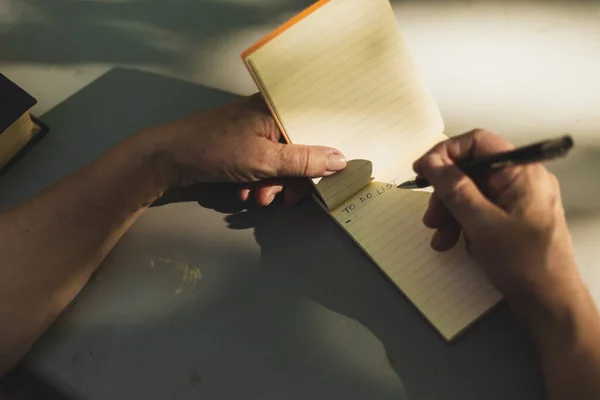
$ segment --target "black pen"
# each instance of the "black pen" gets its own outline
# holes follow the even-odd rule
[[[516,150],[490,155],[470,158],[456,161],[455,165],[463,171],[467,175],[472,177],[479,173],[492,171],[512,166],[549,160],[566,155],[569,150],[573,147],[573,139],[568,135],[559,138],[543,141],[515,149]],[[397,186],[398,188],[407,189],[425,188],[431,186],[425,177],[417,177],[415,180],[407,181]]]

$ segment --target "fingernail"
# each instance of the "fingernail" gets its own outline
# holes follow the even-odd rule
[[[242,202],[246,202],[249,198],[250,190],[248,189],[242,189],[240,192],[240,198]]]
[[[445,250],[446,246],[446,240],[439,230],[434,233],[434,234],[431,240],[431,246],[434,250],[438,251],[442,251]]]
[[[267,199],[265,206],[266,206],[270,205],[273,201],[275,197],[275,194],[271,194],[273,195],[270,195]]]
[[[347,163],[345,157],[339,153],[336,152],[329,155],[327,159],[327,165],[326,167],[328,172],[336,172],[341,170],[345,168]]]

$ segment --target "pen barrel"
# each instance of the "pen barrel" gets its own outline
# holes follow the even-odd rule
[[[533,145],[512,151],[500,153],[487,156],[479,157],[463,160],[459,160],[456,162],[456,166],[468,174],[498,169],[513,165],[517,165],[531,162],[543,159],[543,153],[542,153],[539,145]]]
[[[419,188],[425,188],[430,186],[430,184],[428,180],[424,177],[417,177],[414,182],[416,187]]]
[[[476,157],[469,158],[455,161],[455,165],[465,173],[474,179],[483,177],[487,173],[507,167],[549,160],[557,157],[564,156],[574,145],[573,140],[568,134],[560,138],[541,142],[522,147],[511,151]],[[400,188],[410,189],[427,187],[431,185],[426,178],[417,176],[414,181],[409,181],[397,186]]]
[[[537,143],[522,147],[511,151],[457,161],[456,165],[464,172],[469,175],[487,171],[491,171],[511,166],[531,163],[548,160],[564,155],[570,150],[573,145],[573,139],[568,135],[561,138]]]

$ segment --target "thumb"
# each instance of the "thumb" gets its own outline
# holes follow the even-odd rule
[[[467,233],[475,231],[503,215],[503,211],[485,197],[477,187],[473,180],[456,167],[450,159],[439,154],[433,153],[425,157],[422,162],[423,172],[428,181],[434,188],[434,193],[453,215]]]
[[[337,150],[332,148],[321,146],[313,146],[290,144],[273,143],[277,155],[274,159],[274,168],[276,176],[287,177],[308,177],[313,178],[327,176],[331,175],[345,168],[346,164],[346,158]]]

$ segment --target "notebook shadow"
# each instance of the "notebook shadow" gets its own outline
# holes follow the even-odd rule
[[[244,203],[239,198],[239,185],[227,183],[202,183],[187,187],[175,187],[168,190],[149,207],[153,208],[175,203],[196,202],[201,206],[205,208],[214,210],[221,213],[228,214],[238,213],[250,207],[255,206],[253,202]]]
[[[402,382],[410,399],[440,398],[451,399],[477,398],[498,399],[543,399],[543,388],[535,357],[525,334],[517,325],[506,306],[501,305],[472,327],[454,343],[447,344],[401,293],[327,215],[314,201],[308,200],[292,210],[281,207],[258,210],[249,210],[228,216],[227,220],[233,230],[254,227],[256,237],[261,249],[263,264],[271,279],[286,290],[308,297],[325,307],[356,321],[371,331],[384,344],[389,362]]]

